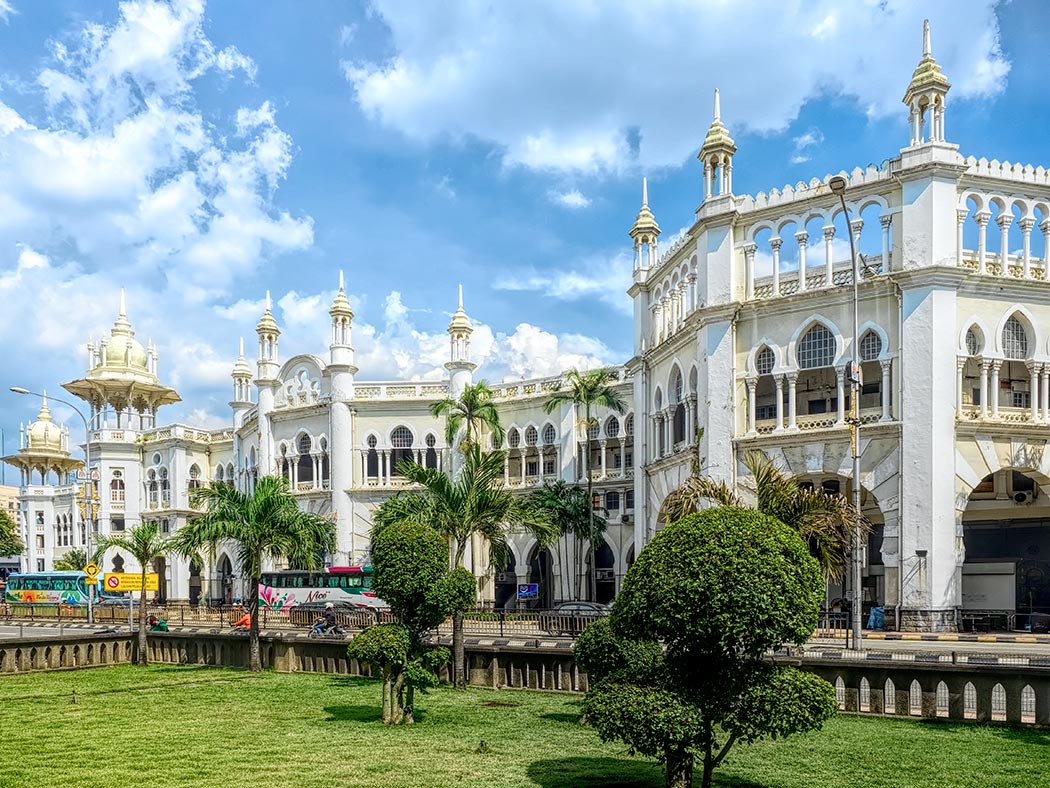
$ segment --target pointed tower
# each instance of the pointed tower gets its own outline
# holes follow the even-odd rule
[[[910,146],[914,147],[926,143],[945,143],[945,97],[951,86],[932,55],[929,20],[925,20],[923,30],[923,53],[922,58],[914,72],[903,101],[910,109]],[[927,111],[929,119],[929,132],[927,138]]]
[[[367,539],[367,533],[354,534],[355,524],[348,490],[352,489],[354,471],[352,458],[356,456],[351,405],[354,395],[354,377],[357,372],[354,360],[351,331],[354,314],[345,292],[343,272],[339,272],[339,288],[329,311],[331,318],[331,334],[329,371],[331,386],[330,420],[331,426],[331,444],[329,450],[332,505],[336,520],[336,554],[334,561],[341,564],[349,564],[355,557],[352,553],[353,545]]]
[[[716,197],[724,197],[732,194],[732,158],[737,148],[720,118],[720,103],[719,90],[714,90],[714,116],[697,158],[703,163],[704,201]]]
[[[49,474],[54,473],[59,484],[63,484],[69,472],[83,466],[83,462],[70,456],[68,448],[68,435],[65,429],[53,421],[50,411],[45,390],[40,410],[36,420],[20,431],[22,435],[20,448],[18,454],[0,458],[4,462],[22,470],[22,486],[38,483],[42,485],[49,483]],[[34,473],[38,474],[39,482],[34,482]]]
[[[657,249],[657,241],[660,234],[660,229],[648,205],[647,186],[647,179],[643,177],[643,191],[641,208],[629,233],[633,241],[634,255],[634,271],[651,268],[656,264],[658,258]]]
[[[234,383],[234,397],[230,404],[236,410],[238,406],[250,406],[252,402],[251,392],[252,370],[246,359],[244,349],[244,338],[240,337],[239,356],[233,367],[231,375]]]
[[[332,328],[330,346],[330,364],[339,367],[354,367],[354,352],[352,344],[352,322],[354,314],[345,292],[343,272],[339,273],[339,288],[329,311],[332,322]]]
[[[259,339],[259,353],[255,384],[258,389],[258,401],[257,408],[259,431],[259,475],[272,475],[275,469],[271,418],[274,408],[276,390],[279,385],[279,363],[278,342],[280,330],[272,314],[270,292],[266,292],[265,310],[258,323],[256,329]]]
[[[458,306],[447,329],[450,336],[450,359],[444,366],[450,373],[450,381],[449,396],[454,399],[458,398],[466,386],[472,384],[472,375],[477,366],[470,359],[470,339],[473,329],[471,322],[463,307],[462,285],[459,285],[459,297]]]

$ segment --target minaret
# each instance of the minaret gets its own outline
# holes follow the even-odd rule
[[[660,229],[648,205],[647,188],[647,179],[643,177],[643,191],[641,208],[629,233],[633,242],[635,271],[652,268],[658,260],[657,241],[660,234]]]
[[[353,486],[354,461],[359,455],[354,450],[353,422],[351,404],[354,397],[354,376],[357,371],[354,360],[351,331],[354,314],[345,292],[343,272],[339,272],[339,288],[329,311],[332,322],[329,369],[331,385],[330,421],[331,425],[330,474],[333,507],[336,517],[336,555],[333,560],[335,564],[350,564],[358,557],[351,554],[353,545],[367,542],[368,532],[360,533],[361,539],[356,539],[353,530],[355,526],[348,490]]]
[[[236,411],[239,406],[246,408],[251,406],[252,402],[251,394],[252,370],[246,359],[244,349],[244,338],[240,337],[239,356],[232,370],[231,376],[234,383],[234,397],[230,404]]]
[[[447,329],[450,336],[450,359],[444,366],[450,373],[449,397],[457,399],[465,388],[472,383],[472,375],[477,366],[470,359],[470,337],[473,331],[472,324],[463,307],[462,285],[459,285],[459,297],[458,306]]]
[[[274,409],[276,389],[279,385],[279,366],[278,341],[280,330],[271,312],[271,293],[267,290],[265,310],[257,325],[256,329],[259,339],[259,354],[255,384],[258,389],[258,403],[257,408],[259,432],[259,471],[261,476],[271,475],[275,472],[274,451],[272,435],[271,415]]]
[[[732,193],[732,158],[737,148],[720,118],[720,103],[719,90],[714,90],[714,116],[697,158],[703,163],[704,201],[716,197],[729,197]]]
[[[903,101],[910,109],[910,147],[931,143],[945,143],[945,97],[951,86],[932,55],[929,20],[925,20],[923,30],[923,56],[914,72]],[[927,111],[929,111],[929,132],[927,137]]]

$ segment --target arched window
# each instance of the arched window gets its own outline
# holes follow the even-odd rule
[[[366,455],[366,476],[371,479],[378,479],[379,475],[379,456],[376,448],[377,444],[377,439],[375,435],[369,435],[366,442],[368,447]]]
[[[509,448],[518,448],[520,444],[520,434],[516,428],[512,428],[507,435],[507,440]]]
[[[682,401],[683,387],[682,376],[680,370],[676,370],[675,376],[672,388],[672,402],[674,405],[672,430],[673,432],[673,444],[679,444],[684,442],[686,438],[686,415],[685,406]]]
[[[634,418],[633,414],[629,414],[625,421],[625,435],[633,437],[634,433]]]
[[[425,454],[425,460],[424,464],[426,468],[438,469],[438,455],[436,449],[436,437],[432,434],[428,434],[425,439],[425,443],[427,447]]]
[[[228,463],[226,468],[227,472],[226,475],[227,483],[232,487],[235,481],[235,476],[233,463]]]
[[[115,573],[124,573],[124,558],[118,554],[112,560],[112,571]]]
[[[1006,322],[1003,328],[1002,336],[1003,352],[1005,357],[1011,359],[1026,359],[1028,355],[1028,339],[1023,325],[1014,317],[1010,317]]]
[[[305,433],[301,433],[296,440],[296,448],[299,456],[297,461],[296,476],[298,485],[312,485],[315,477],[314,460],[312,453],[313,442],[310,436]]]
[[[966,331],[965,342],[968,353],[971,356],[975,356],[979,354],[981,350],[981,342],[977,333],[972,326]]]
[[[122,471],[117,470],[112,472],[112,479],[110,483],[111,499],[112,502],[124,502],[126,491]]]
[[[410,429],[406,426],[400,425],[393,430],[390,435],[391,445],[393,449],[391,453],[391,471],[392,475],[401,476],[398,470],[398,466],[404,461],[413,461],[413,453],[411,448],[413,443],[414,438]]]
[[[201,487],[201,475],[199,467],[195,464],[190,467],[188,474],[189,478],[188,485],[188,489],[196,489]]]
[[[534,426],[529,426],[525,432],[525,444],[530,447],[535,446],[538,440],[538,432]]]
[[[755,360],[756,372],[760,375],[770,374],[775,366],[775,354],[768,346],[762,348],[756,356]]]
[[[328,443],[327,438],[322,437],[318,440],[318,444],[321,455],[320,459],[321,481],[328,482],[330,478],[330,461],[328,449]]]
[[[147,475],[147,485],[148,501],[150,508],[156,508],[159,500],[158,494],[159,488],[156,471],[151,469]]]
[[[605,434],[607,438],[615,438],[619,436],[620,424],[616,416],[610,416],[605,423]]]
[[[557,437],[556,430],[553,424],[548,423],[544,426],[542,434],[543,444],[549,446],[555,444]]]
[[[597,440],[600,436],[600,426],[596,419],[589,426],[587,431],[589,440]]]
[[[610,491],[606,493],[606,500],[605,507],[608,511],[613,512],[620,510],[620,493],[617,491]]]
[[[225,483],[225,477],[224,466],[220,464],[216,468],[215,479],[217,483]]]
[[[882,351],[882,339],[874,330],[870,330],[865,333],[860,342],[859,353],[862,361],[872,361],[877,360]]]
[[[806,332],[799,342],[797,348],[798,364],[801,369],[813,369],[832,366],[834,362],[835,350],[835,341],[834,337],[828,328],[822,324],[817,323]]]
[[[161,502],[163,506],[170,506],[170,485],[168,476],[168,472],[166,468],[161,468],[159,471]]]

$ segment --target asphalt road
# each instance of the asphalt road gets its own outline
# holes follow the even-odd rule
[[[1023,656],[1050,656],[1050,642],[1044,641],[1036,643],[1021,643],[949,641],[881,640],[867,639],[862,642],[865,651],[883,651],[912,654],[917,653],[926,653],[949,654],[954,651],[960,653],[993,654]],[[842,650],[843,640],[814,640],[807,642],[806,650]]]

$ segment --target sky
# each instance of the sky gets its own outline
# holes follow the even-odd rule
[[[109,332],[123,286],[138,338],[158,345],[160,377],[184,397],[158,419],[218,428],[229,423],[230,375],[240,336],[254,361],[257,322],[268,289],[281,330],[281,358],[327,351],[329,308],[342,269],[355,314],[354,337],[360,381],[441,377],[448,350],[447,326],[460,282],[475,329],[472,349],[480,377],[495,381],[556,374],[569,367],[623,362],[631,356],[630,226],[639,207],[642,176],[666,245],[692,222],[702,192],[697,150],[711,121],[713,89],[720,88],[722,118],[735,139],[734,190],[749,194],[888,159],[908,143],[907,108],[900,102],[921,53],[922,19],[931,19],[933,53],[952,83],[945,129],[962,154],[1049,166],[1050,91],[1043,72],[1045,6],[1038,0],[866,0],[637,2],[616,0],[302,2],[298,0],[0,0],[0,342],[5,358],[0,420],[6,451],[17,448],[18,423],[34,418],[38,404],[7,392],[9,385],[51,391],[86,372],[86,342]],[[77,433],[78,418],[60,406],[53,411]]]

